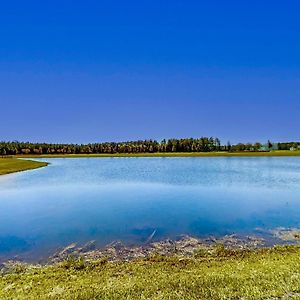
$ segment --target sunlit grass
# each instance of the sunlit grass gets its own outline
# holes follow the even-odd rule
[[[45,166],[48,164],[44,162],[40,162],[29,160],[24,160],[13,158],[0,158],[0,175],[12,173],[27,170],[33,169]]]
[[[213,253],[199,252],[193,258],[173,256],[169,257],[153,256],[148,259],[115,263],[104,260],[87,263],[81,260],[72,260],[54,266],[25,268],[19,267],[7,274],[0,276],[0,299],[138,299],[180,299],[184,300],[195,299],[278,299],[283,296],[285,300],[295,296],[295,300],[300,294],[300,249],[296,246],[289,247],[279,247],[272,249],[240,252],[224,250],[222,247]]]

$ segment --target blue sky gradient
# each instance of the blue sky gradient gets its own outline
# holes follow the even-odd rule
[[[276,141],[300,140],[299,120],[300,104],[300,1],[156,1],[30,1],[7,1],[0,4],[0,140],[10,140],[83,143],[102,141],[118,141],[154,138],[217,136],[224,142],[252,142],[270,139]]]

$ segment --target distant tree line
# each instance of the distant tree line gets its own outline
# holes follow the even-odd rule
[[[40,143],[20,142],[16,141],[12,142],[0,142],[0,155],[31,154],[90,154],[107,153],[111,154],[118,153],[143,153],[166,152],[202,152],[217,151],[221,150],[220,140],[217,138],[211,138],[204,137],[197,139],[190,138],[186,139],[170,139],[159,142],[155,140],[145,140],[121,142],[111,142],[82,144],[56,144]]]
[[[261,147],[261,143],[247,143],[245,144],[241,143],[233,145],[229,142],[223,146],[218,138],[208,137],[202,137],[196,139],[192,138],[178,139],[164,139],[159,142],[155,140],[145,140],[121,142],[111,142],[82,144],[60,144],[40,143],[20,142],[16,141],[10,142],[0,142],[0,155],[33,154],[39,155],[44,154],[98,154],[105,153],[109,154],[120,153],[144,153],[167,152],[200,152],[223,151],[237,152],[244,151],[259,151]],[[300,143],[279,143],[277,147],[281,150],[288,150],[292,147],[300,146]]]
[[[295,149],[300,148],[300,142],[286,142],[284,143],[278,143],[278,149],[281,150],[289,150],[293,148]]]

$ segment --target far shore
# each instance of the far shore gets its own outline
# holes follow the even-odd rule
[[[4,156],[0,157],[0,175],[3,175],[23,171],[34,169],[47,166],[49,164],[46,162],[35,161],[34,159],[39,158],[91,158],[124,157],[198,157],[202,158],[209,157],[293,157],[300,156],[300,151],[278,150],[277,151],[263,152],[216,152],[167,152],[145,153],[117,153],[109,154],[111,153],[91,154],[45,154],[41,155],[37,154],[20,154],[12,156]]]
[[[71,158],[94,157],[237,157],[257,157],[276,156],[274,157],[283,156],[300,156],[300,150],[295,151],[285,150],[275,150],[277,151],[261,152],[253,152],[249,151],[239,152],[166,152],[144,153],[115,153],[85,154],[45,154],[41,155],[35,154],[27,154],[17,155],[14,157],[21,158]]]

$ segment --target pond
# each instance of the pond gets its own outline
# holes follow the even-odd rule
[[[4,259],[16,257],[31,260],[37,260],[51,255],[58,247],[62,247],[74,242],[84,243],[95,239],[100,247],[119,239],[128,245],[143,244],[152,234],[154,240],[177,237],[184,234],[200,237],[211,236],[220,236],[233,233],[245,235],[254,234],[261,230],[268,230],[278,227],[300,227],[300,157],[230,157],[202,158],[192,157],[176,158],[156,157],[116,158],[56,158],[38,159],[50,163],[49,167],[8,175],[0,176],[0,258]]]

